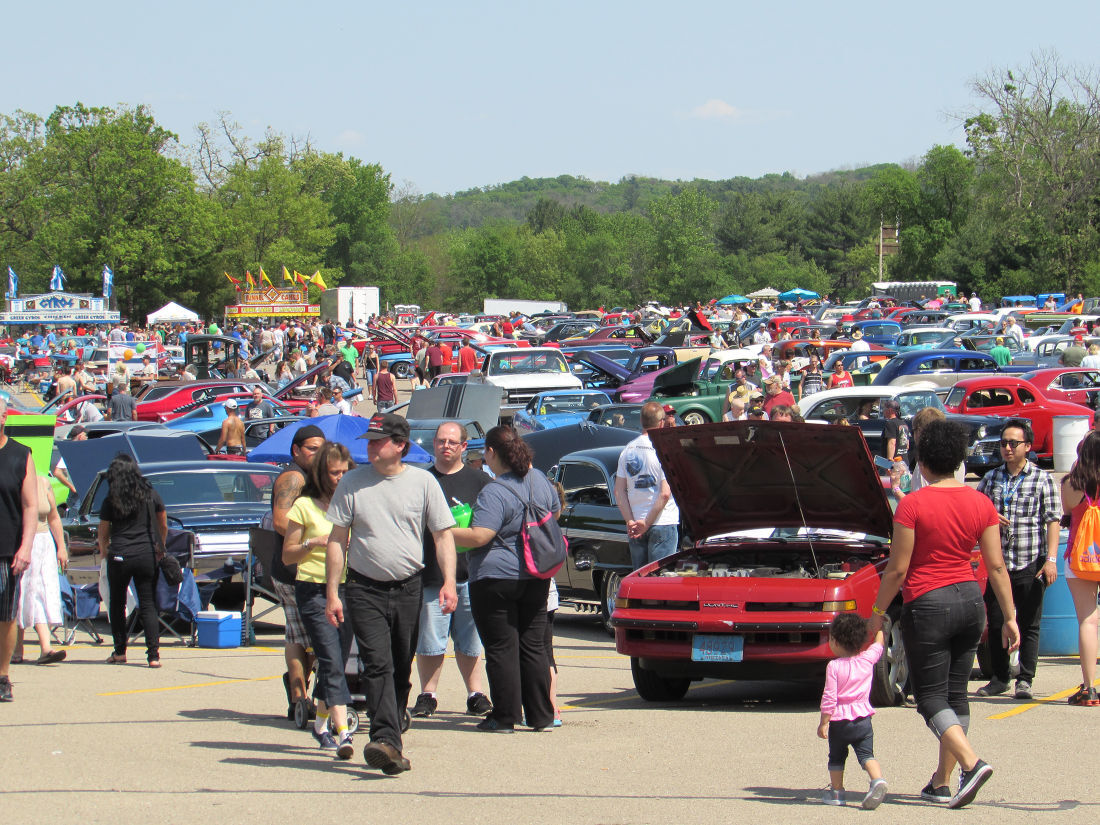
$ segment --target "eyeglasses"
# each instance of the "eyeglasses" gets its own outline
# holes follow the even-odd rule
[[[1025,441],[1008,439],[1001,439],[999,443],[1002,448],[1008,447],[1014,450],[1026,442]]]
[[[450,446],[460,446],[467,442],[464,440],[453,440],[435,439],[435,443],[441,446],[447,447]]]

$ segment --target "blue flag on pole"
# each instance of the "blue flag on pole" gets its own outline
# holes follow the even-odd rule
[[[103,297],[109,299],[113,293],[113,282],[114,276],[112,271],[109,266],[105,265],[104,266],[102,274],[103,288]]]
[[[18,276],[10,265],[8,268],[8,289],[5,297],[12,299],[17,297],[18,289]]]
[[[64,290],[66,278],[60,266],[55,264],[53,271],[49,287],[51,291],[59,291]]]

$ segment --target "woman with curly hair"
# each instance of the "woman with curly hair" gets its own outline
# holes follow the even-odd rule
[[[148,667],[159,668],[159,629],[155,599],[155,584],[157,573],[155,530],[159,533],[162,545],[167,535],[167,517],[162,499],[141,472],[135,459],[120,452],[110,464],[107,473],[108,493],[101,508],[97,537],[97,551],[107,562],[107,575],[110,591],[108,611],[115,650],[107,660],[108,664],[125,664],[127,643],[126,608],[127,590],[132,580],[135,587],[146,643]]]
[[[521,532],[526,502],[530,500],[556,515],[562,508],[557,493],[544,474],[530,471],[534,453],[512,426],[496,426],[487,433],[483,458],[497,480],[485,486],[478,496],[470,527],[451,529],[456,545],[473,548],[468,555],[471,609],[483,645],[493,710],[477,727],[484,731],[512,731],[522,718],[537,731],[553,726],[555,714],[550,692],[550,668],[546,640],[549,580],[534,577],[524,568]]]

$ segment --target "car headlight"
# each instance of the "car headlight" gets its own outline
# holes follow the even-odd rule
[[[626,598],[616,597],[614,604],[615,609],[627,609],[629,606],[629,600]]]
[[[851,612],[856,610],[856,601],[852,599],[845,600],[825,601],[822,605],[822,612]]]

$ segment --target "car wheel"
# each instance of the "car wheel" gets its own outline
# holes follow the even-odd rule
[[[412,371],[411,366],[408,362],[402,362],[398,361],[391,364],[391,371],[396,379],[408,379]]]
[[[883,620],[884,650],[874,669],[870,697],[873,704],[880,707],[900,705],[904,702],[908,680],[908,665],[897,612],[891,610]]]
[[[657,702],[682,700],[688,689],[691,681],[687,678],[665,678],[652,671],[641,667],[637,657],[631,657],[631,668],[633,680],[638,694],[643,700]]]
[[[698,411],[691,411],[681,415],[685,425],[694,425],[710,423],[710,419],[703,413]]]
[[[614,631],[611,625],[611,618],[614,608],[614,604],[621,582],[621,575],[615,571],[608,571],[604,578],[602,586],[602,595],[600,615],[603,626],[610,636],[614,636]]]

